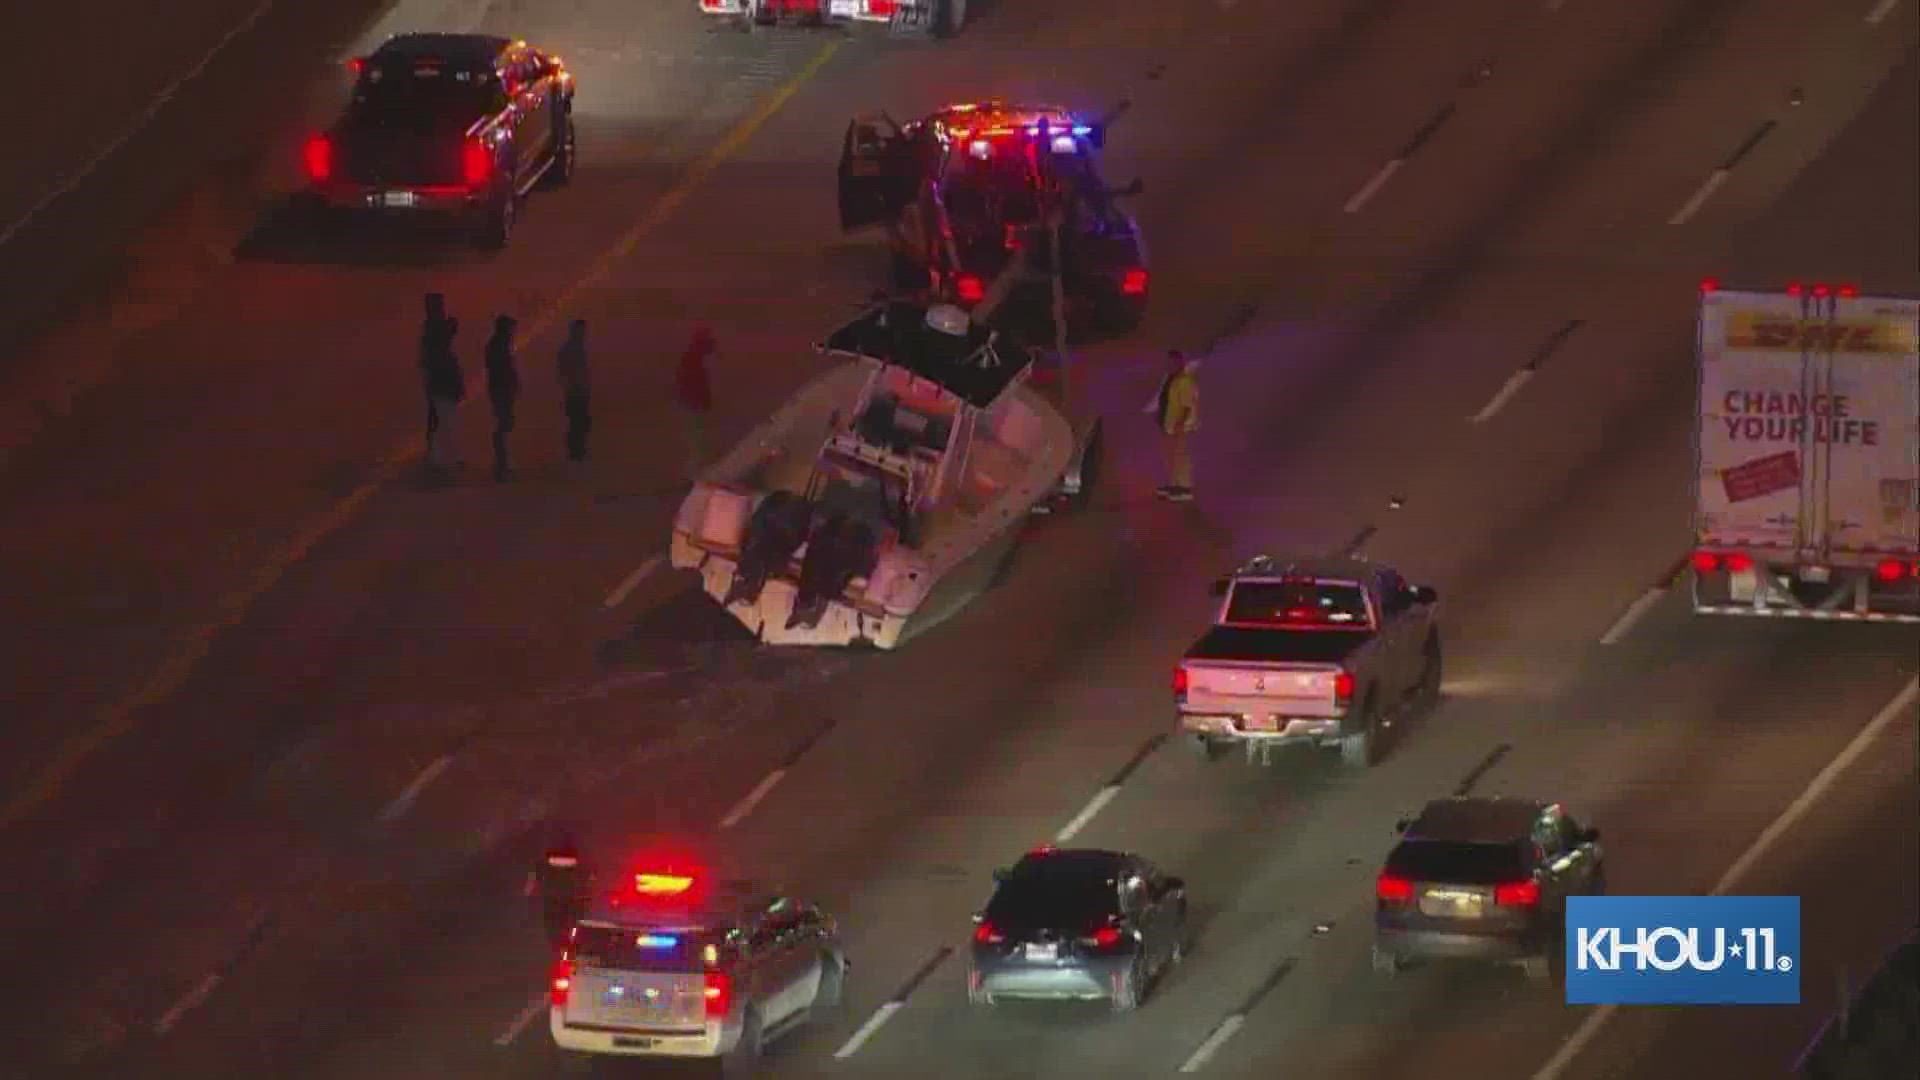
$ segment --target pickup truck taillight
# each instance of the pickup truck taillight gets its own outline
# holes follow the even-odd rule
[[[492,177],[493,167],[493,158],[491,150],[482,139],[472,138],[465,142],[462,149],[462,179],[469,188],[484,187]]]
[[[1343,706],[1348,705],[1351,701],[1355,686],[1354,676],[1350,672],[1342,671],[1335,674],[1334,679],[1334,693],[1336,704]]]
[[[1177,695],[1184,695],[1189,691],[1190,677],[1188,670],[1183,666],[1178,666],[1174,669],[1172,682],[1173,692]]]
[[[334,148],[331,139],[325,135],[313,135],[304,144],[302,154],[303,165],[309,179],[316,183],[325,183],[332,178],[334,171]]]

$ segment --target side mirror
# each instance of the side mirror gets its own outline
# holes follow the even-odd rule
[[[1009,870],[1004,867],[993,869],[992,875],[993,879],[996,883],[1007,881],[1009,875]]]
[[[1411,819],[1406,818],[1402,818],[1396,821],[1394,828],[1396,833],[1405,833],[1412,823]]]
[[[1596,828],[1590,827],[1583,830],[1580,835],[1582,843],[1594,843],[1599,841],[1601,836],[1600,830]]]
[[[1228,591],[1229,583],[1229,579],[1225,578],[1217,578],[1209,585],[1209,596],[1216,598],[1224,597]]]
[[[1422,605],[1431,605],[1437,603],[1437,591],[1430,586],[1416,586],[1411,591],[1415,602]]]
[[[1136,178],[1126,186],[1112,193],[1116,196],[1137,196],[1143,193],[1145,189],[1143,179]]]

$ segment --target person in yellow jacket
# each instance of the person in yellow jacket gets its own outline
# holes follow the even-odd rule
[[[1170,370],[1164,378],[1154,399],[1149,402],[1145,411],[1154,416],[1165,445],[1169,482],[1156,489],[1156,497],[1171,501],[1190,501],[1193,497],[1192,465],[1189,438],[1199,428],[1198,413],[1199,396],[1197,373],[1200,360],[1187,358],[1180,350],[1169,350]]]

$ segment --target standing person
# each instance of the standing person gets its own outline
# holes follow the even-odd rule
[[[584,461],[587,456],[587,442],[591,427],[591,390],[586,349],[586,321],[575,318],[570,324],[568,334],[559,351],[557,367],[558,378],[563,392],[564,409],[567,420],[566,445],[568,457],[573,461]]]
[[[1198,411],[1199,394],[1197,380],[1199,360],[1187,358],[1179,349],[1168,351],[1170,367],[1155,398],[1149,402],[1146,411],[1154,415],[1164,442],[1168,471],[1168,482],[1155,490],[1156,497],[1171,501],[1191,501],[1193,497],[1190,437],[1199,428]]]
[[[703,324],[695,327],[690,343],[683,353],[675,377],[674,394],[681,411],[686,444],[688,479],[696,482],[706,459],[706,418],[713,406],[711,384],[707,363],[716,351],[715,338],[709,326]]]
[[[435,396],[435,372],[451,362],[457,367],[457,360],[453,360],[453,344],[458,326],[457,320],[447,315],[443,293],[428,293],[424,299],[425,316],[419,343],[419,362],[422,374],[424,395],[426,399],[426,456],[430,465],[436,462],[437,435],[441,425],[441,416]]]
[[[542,921],[549,942],[557,949],[566,947],[574,923],[581,917],[591,897],[593,871],[571,831],[564,827],[554,827],[540,857],[528,873],[522,895],[530,899],[537,896],[542,910]]]
[[[504,482],[512,476],[506,436],[515,428],[514,408],[521,389],[513,349],[516,320],[504,314],[496,317],[493,333],[485,348],[485,359],[488,393],[495,421],[493,436],[494,477],[497,482]]]

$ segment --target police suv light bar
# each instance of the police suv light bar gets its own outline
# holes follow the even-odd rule
[[[640,873],[635,875],[634,882],[635,891],[643,895],[666,896],[683,894],[692,888],[695,880],[689,876],[651,873]]]

